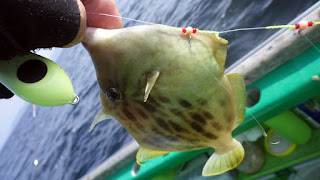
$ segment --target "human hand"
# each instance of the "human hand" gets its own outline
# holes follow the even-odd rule
[[[13,31],[4,32],[0,32],[0,47],[4,48],[0,53],[0,60],[7,60],[16,55],[25,55],[31,50],[36,48],[59,47],[71,47],[81,42],[84,36],[87,27],[95,27],[109,29],[122,28],[122,20],[118,18],[87,13],[88,12],[109,14],[119,16],[119,12],[114,1],[115,0],[77,0],[78,7],[80,12],[80,28],[76,27],[76,23],[70,23],[77,12],[77,7],[74,3],[72,7],[65,8],[76,12],[70,12],[71,16],[64,16],[72,19],[65,19],[62,21],[59,20],[61,15],[68,13],[63,7],[73,2],[73,0],[65,1],[64,0],[60,1],[50,0],[55,3],[53,10],[58,10],[58,14],[54,11],[44,12],[50,3],[44,1],[44,7],[40,6],[32,10],[36,11],[30,16],[29,10],[27,11],[25,7],[32,6],[29,1],[21,1],[13,0],[12,4],[8,3],[3,5],[6,7],[5,11],[0,11],[0,18],[2,18],[6,21],[0,22],[0,26],[9,27],[5,28]],[[11,98],[14,94],[1,84],[1,78],[0,80],[0,98]],[[40,70],[35,67],[27,69],[34,76],[41,78]],[[74,39],[70,38],[68,39],[70,32],[70,25],[72,32],[77,33],[73,31],[78,30],[77,34]],[[57,8],[61,2],[64,4],[60,5],[61,9]],[[59,34],[59,32],[67,32],[69,33]],[[9,10],[15,8],[18,10],[16,11]],[[48,18],[43,15],[49,15]],[[35,25],[32,27],[29,25],[31,24]],[[36,20],[36,23],[31,21]]]
[[[93,13],[100,13],[113,15],[120,16],[119,12],[114,1],[115,0],[77,0],[78,5],[80,10],[81,20],[80,27],[78,33],[76,37],[72,42],[65,46],[63,47],[70,47],[81,42],[85,34],[86,27],[92,27],[108,29],[115,29],[122,28],[122,19],[118,18],[96,14],[90,14]]]

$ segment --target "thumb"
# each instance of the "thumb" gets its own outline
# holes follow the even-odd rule
[[[87,23],[86,10],[84,6],[80,0],[77,0],[78,8],[79,6],[80,16],[80,25],[79,30],[75,38],[72,42],[65,46],[64,47],[64,48],[71,47],[79,43],[83,40],[85,34],[86,26],[87,28]]]

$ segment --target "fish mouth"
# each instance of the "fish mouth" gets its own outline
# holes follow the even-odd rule
[[[83,46],[88,50],[90,49],[90,44],[91,44],[94,37],[94,34],[97,29],[98,28],[88,27],[86,30],[85,35],[82,41]]]

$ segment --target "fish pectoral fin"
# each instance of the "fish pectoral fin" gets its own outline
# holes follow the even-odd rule
[[[102,108],[96,116],[90,127],[89,133],[90,132],[91,132],[95,126],[95,125],[104,120],[110,119],[114,118],[110,115],[108,115],[104,113],[104,112]]]
[[[213,154],[211,156],[206,163],[203,169],[202,174],[203,176],[207,176],[218,175],[223,173],[234,168],[240,164],[244,157],[244,150],[240,142],[239,142],[234,139],[233,138],[233,143],[237,143],[236,144],[233,149],[230,150],[226,152],[219,152],[219,149],[216,149],[216,152]]]
[[[237,117],[236,120],[234,127],[235,129],[245,118],[246,99],[246,88],[245,86],[244,79],[242,76],[242,75],[235,73],[231,74],[228,74],[226,75],[229,81],[232,88],[233,95],[236,102]]]
[[[151,91],[151,90],[155,84],[156,81],[159,76],[160,72],[158,71],[153,71],[148,75],[147,80],[147,84],[145,89],[144,102],[146,102]]]
[[[136,156],[136,160],[137,164],[141,165],[141,162],[144,162],[158,157],[171,152],[172,151],[162,151],[147,149],[149,148],[140,147],[138,151]]]

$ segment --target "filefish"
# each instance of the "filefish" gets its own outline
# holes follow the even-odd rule
[[[195,150],[210,147],[215,148],[215,153],[209,158],[204,167],[202,174],[206,176],[221,174],[237,166],[242,160],[244,156],[244,150],[241,144],[231,136],[231,131],[244,120],[245,112],[245,101],[246,97],[244,79],[240,74],[232,74],[224,75],[228,41],[215,35],[203,32],[190,35],[183,34],[176,28],[159,25],[146,25],[114,30],[110,30],[95,28],[88,28],[84,44],[91,56],[95,68],[100,90],[102,108],[91,125],[90,132],[95,125],[103,120],[114,118],[119,121],[141,146],[138,151],[136,159],[139,164],[170,152]]]

